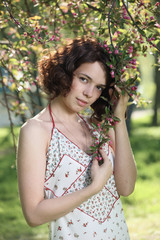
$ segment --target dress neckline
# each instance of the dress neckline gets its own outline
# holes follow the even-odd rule
[[[49,111],[52,121],[53,125],[51,133],[51,140],[49,146],[50,147],[53,136],[53,132],[55,128],[58,132],[59,132],[69,141],[81,151],[87,155],[90,156],[94,155],[92,154],[90,154],[86,152],[75,143],[69,138],[60,130],[55,126],[55,124],[53,116],[51,109],[51,105],[49,102]],[[90,129],[88,124],[87,123],[81,115],[77,113],[77,114],[83,121],[87,127],[89,129]]]

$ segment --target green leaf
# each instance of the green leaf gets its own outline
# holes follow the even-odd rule
[[[107,106],[106,105],[105,110],[106,115],[110,114],[109,113],[109,110]]]
[[[125,90],[122,90],[121,92],[124,97],[125,94]]]
[[[101,98],[107,102],[108,102],[108,99],[103,96],[99,97]]]
[[[96,129],[97,129],[97,125],[95,123],[91,123],[92,126]]]

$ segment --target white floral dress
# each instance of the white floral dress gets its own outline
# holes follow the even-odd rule
[[[130,240],[122,206],[115,184],[114,175],[112,175],[102,190],[97,194],[93,196],[71,212],[64,216],[50,223],[50,240],[73,240],[77,239],[82,240]],[[71,141],[60,131],[57,128],[53,127],[52,136],[47,155],[46,175],[44,188],[45,190],[45,197],[48,199],[60,197],[64,195],[69,194],[84,188],[91,183],[90,170],[92,162],[92,156],[87,154]],[[113,161],[113,157],[106,143],[106,153],[111,161]]]

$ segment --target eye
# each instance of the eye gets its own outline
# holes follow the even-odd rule
[[[97,89],[101,92],[105,89],[101,86],[97,86]]]
[[[86,82],[87,84],[88,80],[88,79],[84,77],[80,77],[80,79],[82,82]]]

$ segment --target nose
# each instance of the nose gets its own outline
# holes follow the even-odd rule
[[[83,93],[86,97],[91,98],[93,95],[94,88],[91,86],[86,86],[86,87],[83,92]]]

